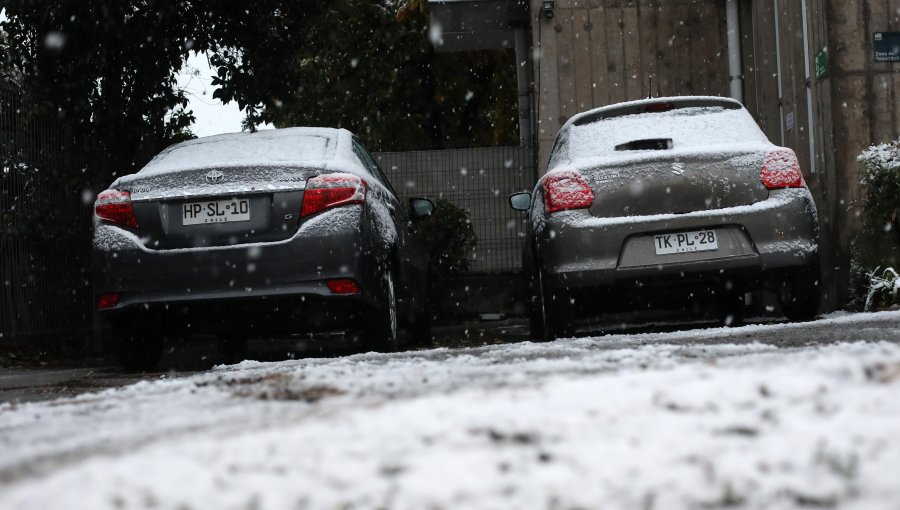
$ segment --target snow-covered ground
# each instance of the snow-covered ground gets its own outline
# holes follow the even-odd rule
[[[451,349],[266,363],[247,362],[188,377],[172,377],[57,401],[0,406],[0,508],[5,509],[276,509],[531,509],[817,508],[900,509],[900,344],[900,313],[836,316],[810,325],[789,324],[657,334],[608,336],[537,344],[527,343],[456,350]],[[776,338],[812,328],[844,334],[849,342],[781,347]]]

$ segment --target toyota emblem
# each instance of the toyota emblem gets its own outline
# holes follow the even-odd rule
[[[216,184],[221,183],[225,180],[225,176],[223,172],[216,170],[208,172],[205,176],[206,181],[211,184]]]

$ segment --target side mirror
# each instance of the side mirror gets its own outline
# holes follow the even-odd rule
[[[431,216],[435,209],[435,204],[430,200],[426,198],[412,198],[408,200],[412,218],[417,219]]]
[[[517,211],[526,211],[530,209],[531,205],[531,201],[532,197],[530,192],[521,192],[510,195],[509,200],[511,208]]]

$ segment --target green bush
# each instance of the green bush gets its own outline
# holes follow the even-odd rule
[[[468,212],[443,199],[436,199],[435,204],[435,209],[432,215],[418,222],[418,230],[424,242],[429,258],[431,273],[436,276],[449,276],[462,274],[468,271],[473,248],[478,241]]]
[[[863,152],[858,159],[865,167],[860,183],[863,188],[864,194],[865,227],[868,232],[878,235],[882,232],[889,233],[891,238],[900,245],[900,139],[891,143],[873,146]]]
[[[865,311],[870,311],[887,309],[900,304],[900,276],[894,269],[889,267],[879,273],[880,268],[869,273],[869,288],[865,306]]]
[[[858,159],[864,166],[860,182],[863,193],[864,220],[863,231],[854,242],[851,248],[851,288],[853,296],[852,306],[857,309],[877,310],[891,307],[898,302],[898,287],[897,272],[892,268],[897,267],[900,250],[900,140],[889,143],[873,146],[861,153]]]

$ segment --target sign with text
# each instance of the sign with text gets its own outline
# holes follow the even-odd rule
[[[815,61],[815,73],[816,79],[820,79],[826,75],[828,71],[828,51],[826,46],[816,54]]]
[[[900,32],[879,32],[874,34],[874,53],[876,62],[900,62]]]

